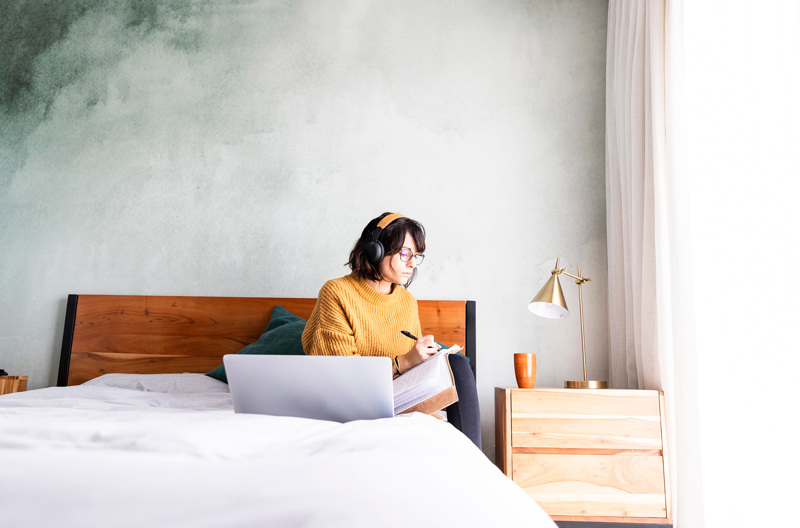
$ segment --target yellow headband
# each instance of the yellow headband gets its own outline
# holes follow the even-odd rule
[[[396,219],[401,218],[408,218],[401,214],[389,214],[380,221],[377,226],[377,229],[383,229]]]

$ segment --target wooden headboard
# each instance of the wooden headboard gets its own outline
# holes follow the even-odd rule
[[[312,298],[192,297],[186,296],[72,295],[68,299],[57,385],[62,386],[79,384],[106,373],[128,373],[151,374],[158,373],[209,372],[221,364],[223,355],[235,353],[245,346],[257,340],[269,322],[273,308],[277,305],[302,318],[308,319],[317,300]],[[448,346],[457,344],[464,348],[474,374],[476,370],[475,339],[475,301],[418,301],[423,333],[435,335],[436,340]]]

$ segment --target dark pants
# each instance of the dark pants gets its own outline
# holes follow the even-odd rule
[[[481,450],[481,431],[479,403],[475,379],[468,360],[460,354],[449,354],[448,358],[453,375],[459,400],[455,403],[446,408],[448,422],[467,436],[477,447]]]

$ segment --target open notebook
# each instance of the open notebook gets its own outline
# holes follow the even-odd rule
[[[410,412],[422,412],[428,414],[434,413],[458,401],[452,371],[447,358],[448,354],[457,352],[462,349],[457,345],[447,349],[443,349],[427,360],[404,373],[393,381],[394,403],[394,410],[395,414]]]

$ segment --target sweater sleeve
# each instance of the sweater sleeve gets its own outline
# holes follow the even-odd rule
[[[314,309],[308,321],[302,336],[302,342],[305,355],[357,355],[354,333],[348,321],[340,299],[331,283],[326,283],[321,289]]]

